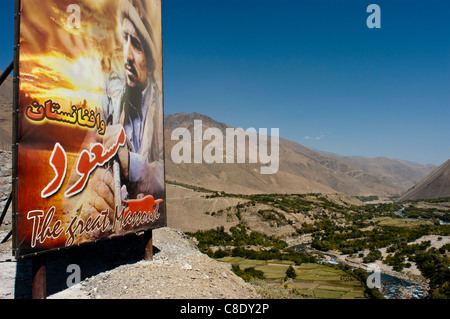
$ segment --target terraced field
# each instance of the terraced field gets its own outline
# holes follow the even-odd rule
[[[264,281],[274,289],[282,290],[292,298],[323,299],[360,299],[365,298],[364,293],[364,288],[360,282],[341,270],[319,264],[311,263],[306,263],[296,267],[293,262],[272,260],[265,261],[261,260],[251,260],[238,257],[224,257],[217,260],[239,266],[242,269],[253,267],[257,270],[263,271],[265,277]],[[294,268],[298,276],[294,279],[285,281],[286,271],[291,264]]]
[[[378,223],[381,226],[399,227],[408,228],[413,228],[425,225],[433,225],[433,224],[430,220],[410,219],[395,218],[387,217],[380,217],[378,218],[374,218],[373,221]]]

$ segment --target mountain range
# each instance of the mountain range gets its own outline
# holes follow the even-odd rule
[[[187,128],[193,137],[194,120],[202,120],[203,132],[208,128],[218,128],[223,134],[225,146],[225,131],[230,126],[198,113],[178,113],[164,116],[165,138],[166,180],[203,187],[209,189],[234,193],[343,193],[358,196],[369,196],[373,195],[384,197],[403,194],[429,175],[437,167],[433,165],[423,165],[403,160],[380,157],[376,158],[368,158],[356,156],[343,156],[310,149],[287,139],[279,138],[279,168],[277,174],[265,175],[260,173],[261,163],[249,164],[247,150],[245,163],[223,164],[191,163],[184,163],[176,164],[172,159],[171,153],[175,145],[181,141],[171,139],[173,130],[177,128]],[[12,95],[13,81],[10,75],[0,88],[0,145],[2,149],[10,150],[11,144],[12,120]],[[441,176],[448,182],[449,178],[447,173]],[[449,189],[446,183],[441,181],[444,189]],[[204,145],[211,141],[204,141]]]
[[[432,165],[424,165],[402,160],[383,158],[348,157],[316,151],[305,147],[297,143],[281,138],[279,140],[279,148],[280,160],[278,173],[271,175],[260,175],[260,164],[249,164],[248,160],[241,164],[227,164],[185,163],[175,164],[171,158],[171,151],[176,144],[181,142],[172,139],[171,133],[177,128],[187,128],[193,137],[194,120],[202,120],[203,132],[209,128],[217,128],[221,130],[224,137],[227,125],[199,113],[178,113],[165,116],[166,179],[221,191],[240,193],[343,193],[360,196],[367,196],[374,195],[383,197],[396,195],[400,195],[430,173],[436,167]]]

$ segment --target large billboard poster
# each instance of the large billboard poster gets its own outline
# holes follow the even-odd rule
[[[19,4],[20,16],[18,39],[18,87],[16,95],[16,127],[14,132],[16,143],[15,192],[14,247],[16,257],[166,226],[164,170],[163,119],[161,2],[157,0],[21,0]]]

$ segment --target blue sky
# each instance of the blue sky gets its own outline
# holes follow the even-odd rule
[[[166,114],[199,112],[232,126],[247,128],[280,128],[280,136],[312,148],[344,155],[381,156],[439,165],[450,158],[450,35],[450,2],[433,0],[370,0],[312,0],[308,1],[280,0],[215,0],[164,0],[163,5],[164,100]],[[4,69],[12,59],[14,0],[1,0],[0,21],[2,28],[0,68]],[[366,7],[373,2],[381,7],[381,29],[368,29]]]

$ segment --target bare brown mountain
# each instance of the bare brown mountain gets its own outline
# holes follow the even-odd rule
[[[390,159],[385,157],[369,158],[357,156],[344,156],[328,153],[327,155],[358,169],[366,172],[372,175],[377,176],[387,182],[398,186],[404,189],[410,189],[417,181],[426,176],[436,168],[436,166],[431,164],[424,165],[404,160],[394,159]]]
[[[166,176],[168,180],[200,186],[211,189],[236,193],[333,193],[338,192],[356,195],[387,195],[400,194],[404,192],[430,173],[435,167],[416,164],[403,161],[386,159],[372,159],[356,157],[346,157],[314,151],[294,142],[280,138],[280,162],[279,171],[272,175],[260,175],[261,164],[229,164],[175,164],[171,158],[171,150],[178,141],[171,141],[171,132],[176,128],[181,127],[186,128],[192,133],[195,120],[201,120],[205,130],[208,126],[218,128],[225,134],[226,124],[218,122],[206,116],[196,113],[187,114],[183,113],[166,116],[165,121],[166,167]],[[0,147],[7,150],[11,149],[12,115],[12,95],[13,81],[10,75],[0,88]]]
[[[444,197],[450,197],[450,159],[440,166],[414,186],[410,189],[397,200],[399,202],[410,200],[423,199],[428,199]]]
[[[269,175],[261,175],[260,170],[261,164],[248,164],[248,153],[246,157],[246,163],[240,164],[220,164],[192,163],[184,163],[176,164],[172,161],[171,154],[171,149],[180,141],[171,141],[171,132],[176,128],[187,128],[193,138],[194,120],[202,120],[203,132],[208,128],[212,127],[220,129],[224,135],[224,146],[225,144],[225,130],[228,126],[226,124],[217,122],[207,116],[196,113],[189,114],[181,113],[173,115],[165,116],[165,138],[166,160],[166,179],[174,181],[204,187],[210,189],[235,193],[243,193],[247,194],[254,193],[323,193],[337,192],[328,186],[301,176],[280,169],[277,174]],[[204,146],[208,143],[204,141]]]
[[[434,166],[426,166],[404,161],[385,159],[371,159],[359,157],[351,158],[311,150],[297,143],[281,138],[279,147],[280,159],[279,171],[273,175],[261,175],[259,170],[260,164],[231,164],[175,164],[171,159],[171,151],[174,145],[180,142],[171,140],[171,132],[177,127],[186,128],[193,134],[194,120],[202,120],[203,132],[209,127],[216,127],[220,129],[225,137],[226,124],[217,122],[207,116],[196,113],[189,114],[179,113],[165,116],[166,137],[165,135],[166,151],[167,179],[222,191],[245,193],[302,193],[313,192],[330,193],[337,192],[355,195],[373,195],[386,196],[400,194],[431,172]]]

